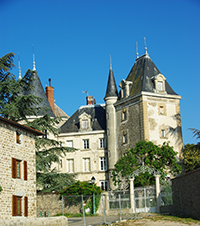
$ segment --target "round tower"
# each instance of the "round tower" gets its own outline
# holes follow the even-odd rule
[[[111,64],[110,66],[109,75],[107,86],[107,89],[106,94],[104,99],[106,103],[106,120],[107,136],[107,140],[108,160],[109,180],[109,187],[112,189],[116,188],[115,187],[112,181],[112,171],[114,168],[115,163],[116,165],[117,159],[116,140],[116,120],[114,103],[117,101],[118,97],[118,93],[114,76]]]

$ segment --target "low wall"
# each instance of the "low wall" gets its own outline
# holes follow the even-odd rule
[[[60,217],[56,217],[42,218],[44,217],[38,218],[32,218],[16,217],[12,219],[8,220],[0,220],[0,226],[12,225],[13,226],[59,226],[68,226],[68,219],[66,217],[62,216]]]
[[[176,215],[181,215],[190,217],[198,219],[200,219],[199,211],[200,209],[200,189],[199,191],[200,185],[200,168],[198,168],[198,169],[182,175],[173,179],[172,180],[173,201],[173,214]]]

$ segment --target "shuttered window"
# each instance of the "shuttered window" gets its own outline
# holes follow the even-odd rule
[[[13,195],[12,200],[12,215],[15,216],[21,216],[22,214],[22,197]]]
[[[24,161],[24,180],[27,180],[27,161]]]
[[[28,197],[24,197],[24,216],[26,216],[27,218],[28,214]]]

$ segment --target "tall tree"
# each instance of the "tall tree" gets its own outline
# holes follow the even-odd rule
[[[21,80],[16,80],[16,76],[11,73],[11,71],[14,66],[13,61],[14,53],[10,53],[0,58],[0,115],[9,119],[16,121],[20,121],[25,120],[27,125],[31,127],[39,130],[45,132],[45,135],[50,133],[53,137],[57,137],[58,133],[57,125],[60,119],[56,118],[52,118],[47,114],[30,122],[26,117],[32,115],[36,115],[41,110],[38,108],[34,108],[35,104],[38,104],[42,99],[31,95],[23,95],[24,90],[34,89],[30,85],[32,80],[32,76],[31,76],[33,72],[29,69]],[[36,138],[36,160],[37,182],[37,186],[39,190],[47,191],[60,190],[74,182],[74,175],[62,173],[59,173],[55,166],[56,163],[59,163],[59,158],[64,155],[68,151],[74,151],[69,148],[63,147],[61,143],[54,139],[50,139],[46,136],[45,136],[41,138]]]
[[[115,184],[120,183],[121,179],[120,176],[125,177],[130,175],[143,164],[147,166],[157,170],[161,173],[161,176],[164,180],[165,174],[166,176],[167,171],[173,174],[180,172],[181,166],[177,162],[176,156],[177,154],[173,149],[168,143],[163,143],[163,145],[156,145],[149,141],[140,141],[136,143],[136,147],[129,150],[127,150],[126,154],[120,159],[118,161],[115,165],[115,169],[113,171],[113,180]],[[134,180],[135,186],[147,186],[155,183],[155,177],[147,172],[139,174]]]
[[[39,109],[34,108],[33,109],[32,104],[40,103],[41,99],[32,95],[28,95],[26,96],[22,95],[22,90],[27,90],[33,88],[28,84],[30,84],[32,71],[29,68],[25,74],[22,79],[18,80],[17,81],[15,75],[11,73],[11,71],[14,66],[13,62],[14,54],[15,53],[9,53],[4,56],[0,58],[0,115],[1,115],[9,119],[16,121],[25,120],[27,115],[36,115],[39,110]]]

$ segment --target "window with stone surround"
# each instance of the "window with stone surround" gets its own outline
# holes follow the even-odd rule
[[[128,120],[127,119],[127,109],[123,109],[122,112],[122,116],[121,114],[122,121]]]
[[[83,142],[83,149],[89,149],[89,139],[84,139]]]
[[[105,157],[100,157],[99,159],[100,171],[106,171],[107,169],[107,158]]]
[[[21,173],[22,161],[18,159],[12,158],[12,178],[18,178],[18,179],[22,178],[21,175]],[[27,180],[28,174],[27,165],[27,161],[25,161],[23,162],[24,170],[24,180]]]
[[[122,143],[124,144],[128,143],[128,139],[127,130],[124,130],[122,134]]]
[[[100,149],[105,148],[106,148],[106,139],[104,138],[100,138],[99,141],[99,148],[102,148]]]
[[[67,159],[67,173],[74,173],[74,159]]]
[[[16,142],[17,144],[21,144],[21,133],[18,131],[16,131]]]
[[[90,158],[83,158],[83,172],[90,172],[91,171],[90,168]]]
[[[23,200],[21,196],[19,196],[13,195],[12,198],[12,215],[15,216],[22,216],[22,202]],[[25,196],[24,199],[24,216],[28,216],[28,197]]]
[[[108,182],[106,179],[105,181],[101,181],[99,182],[101,189],[101,190],[106,191],[108,191]]]
[[[66,142],[66,146],[69,147],[73,148],[73,141],[71,140],[67,140]]]

